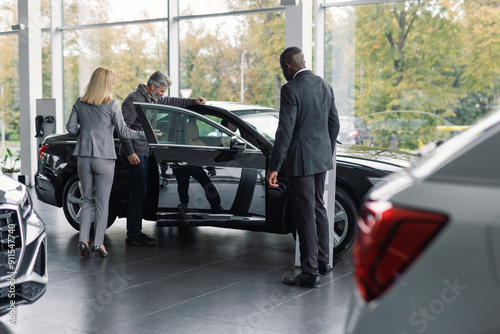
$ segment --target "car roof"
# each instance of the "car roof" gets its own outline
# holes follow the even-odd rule
[[[215,107],[233,112],[235,114],[240,115],[249,113],[272,112],[276,112],[279,111],[275,108],[268,107],[252,104],[248,104],[239,102],[223,101],[208,101],[205,105]]]
[[[500,182],[498,165],[500,164],[500,158],[497,152],[500,141],[500,110],[488,116],[483,118],[470,128],[448,140],[431,152],[426,155],[416,163],[410,171],[412,176],[417,179],[431,178],[431,179],[449,182],[458,182],[481,183],[487,184],[491,186],[499,186]]]

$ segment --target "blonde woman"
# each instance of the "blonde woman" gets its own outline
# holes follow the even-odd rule
[[[73,154],[78,156],[78,170],[83,200],[81,211],[80,236],[79,251],[83,257],[91,255],[89,242],[92,220],[94,216],[94,237],[92,251],[105,258],[110,255],[103,244],[105,231],[107,226],[109,199],[113,181],[116,155],[113,134],[115,128],[122,138],[144,140],[144,135],[142,131],[136,131],[128,128],[124,121],[119,102],[112,97],[115,80],[115,72],[105,67],[99,67],[93,73],[82,97],[78,98],[72,109],[66,128],[69,132],[79,136]]]

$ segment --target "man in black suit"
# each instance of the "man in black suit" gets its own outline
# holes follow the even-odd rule
[[[327,82],[307,69],[302,51],[296,47],[291,47],[284,50],[280,57],[280,63],[283,74],[288,82],[282,86],[278,128],[276,132],[274,147],[270,160],[267,181],[270,186],[277,187],[278,170],[287,175],[291,202],[300,244],[300,256],[302,273],[294,277],[286,277],[282,283],[315,288],[319,286],[320,274],[327,275],[332,269],[329,263],[329,228],[327,214],[323,199],[326,171],[333,169],[333,156],[336,140],[339,130],[339,121],[332,87]]]

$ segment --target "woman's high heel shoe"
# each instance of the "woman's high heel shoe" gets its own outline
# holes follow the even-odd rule
[[[108,257],[112,254],[110,253],[105,251],[99,246],[93,246],[93,251],[94,253],[98,253],[101,257]]]
[[[86,243],[84,242],[79,242],[79,246],[78,248],[81,255],[82,256],[90,256],[90,250]]]

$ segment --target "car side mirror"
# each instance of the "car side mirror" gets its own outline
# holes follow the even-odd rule
[[[242,140],[239,138],[235,136],[232,136],[230,142],[230,148],[231,150],[240,151],[240,152],[246,149],[246,143]]]
[[[246,143],[241,139],[238,137],[234,136],[232,137],[231,137],[229,150],[222,150],[219,155],[217,155],[214,159],[215,162],[225,162],[237,159],[241,156],[246,147]]]

